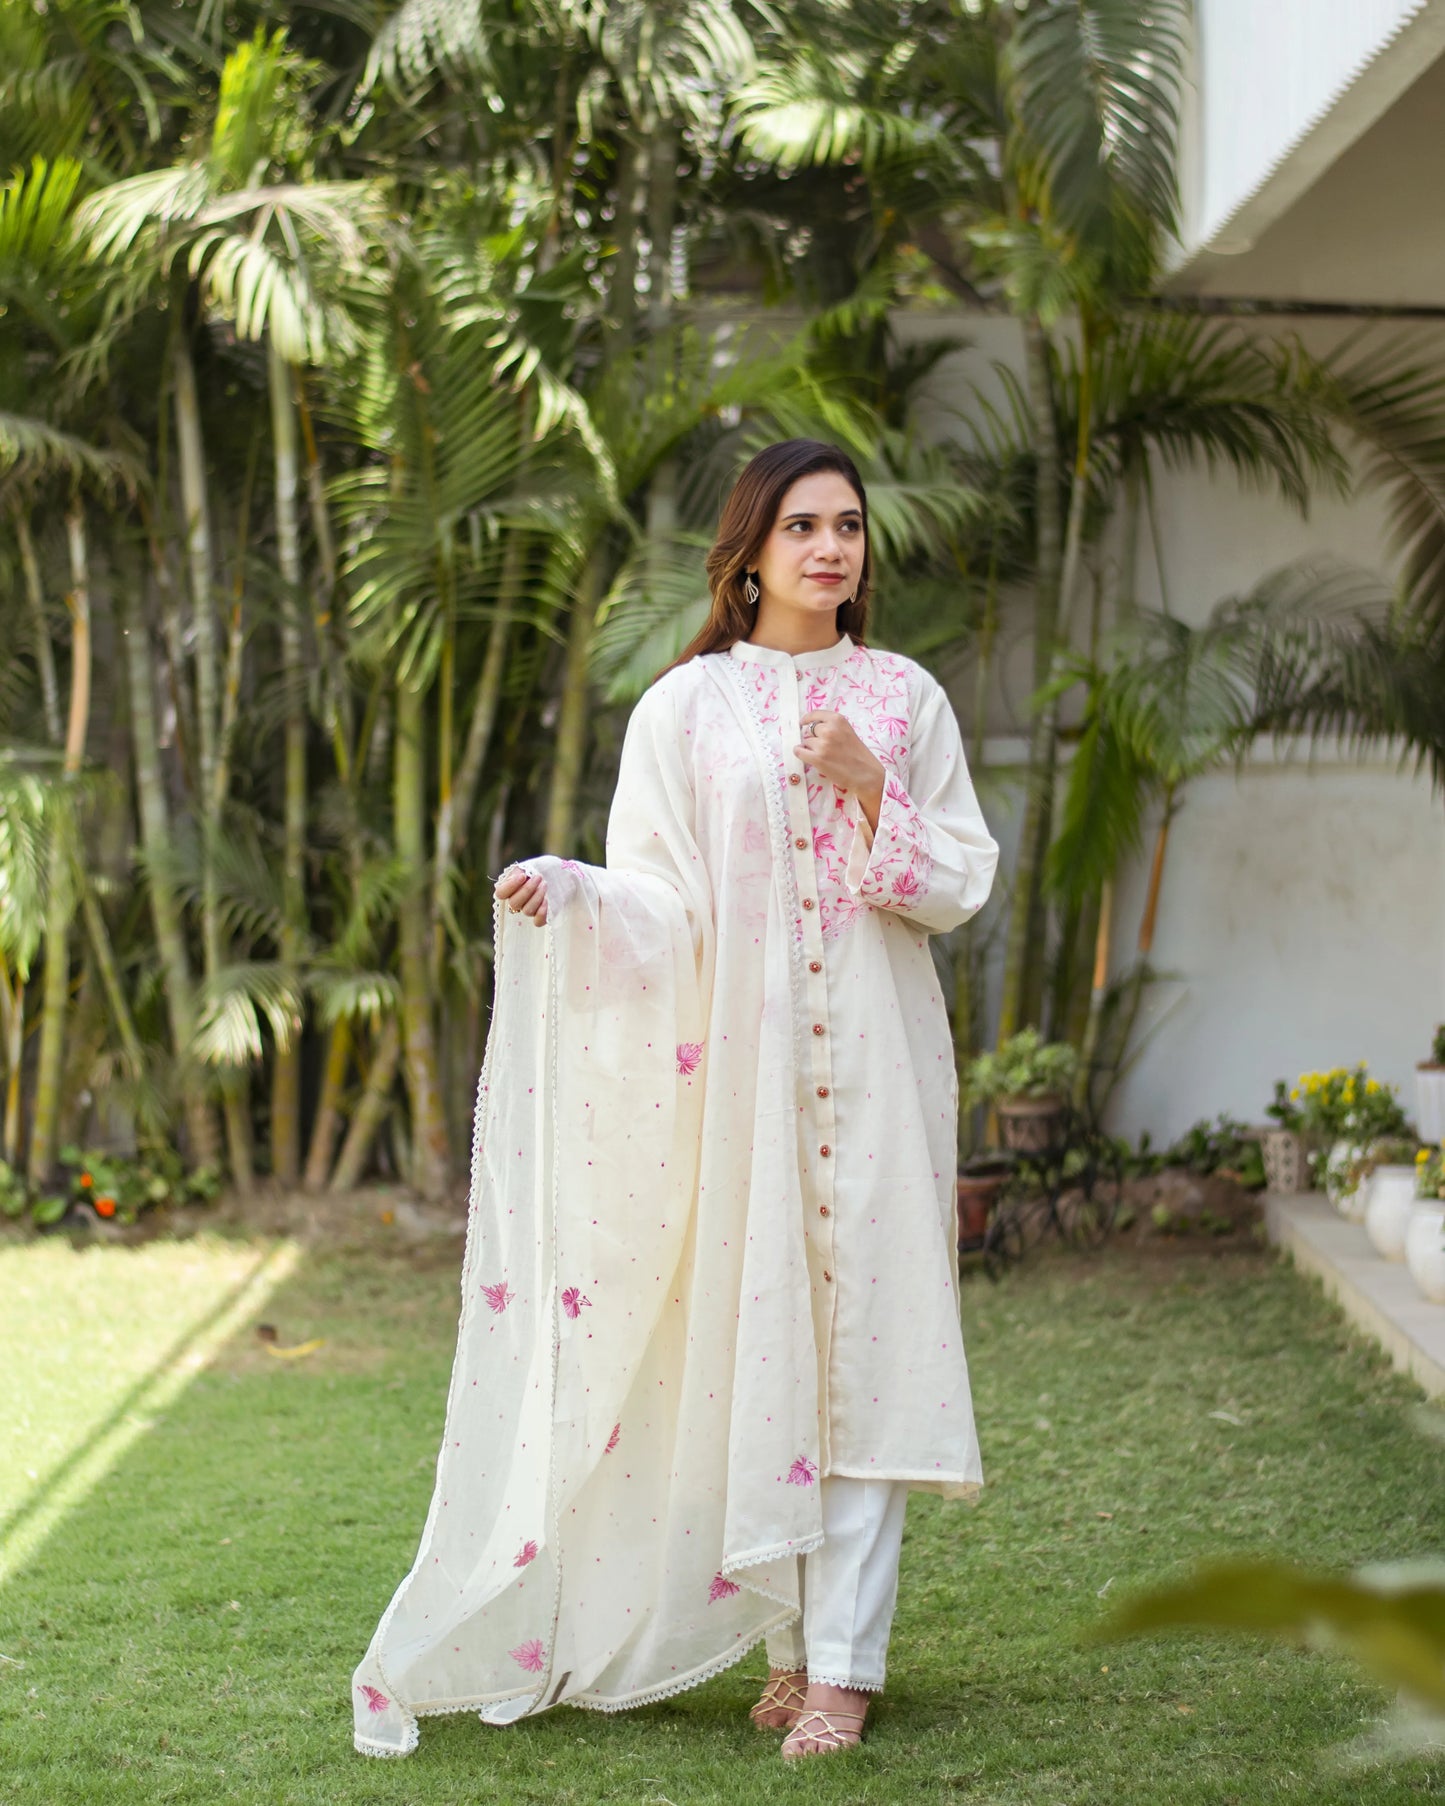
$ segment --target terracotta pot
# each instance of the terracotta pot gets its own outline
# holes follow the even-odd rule
[[[1054,1095],[1040,1096],[1018,1096],[1001,1098],[995,1103],[1001,1146],[1019,1152],[1039,1152],[1056,1145],[1066,1109],[1065,1101]]]
[[[957,1174],[958,1247],[960,1252],[976,1251],[984,1246],[991,1215],[1000,1193],[1012,1170],[1003,1164]]]

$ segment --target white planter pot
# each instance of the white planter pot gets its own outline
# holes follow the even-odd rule
[[[1422,1066],[1416,1068],[1415,1080],[1417,1128],[1421,1141],[1437,1144],[1445,1137],[1445,1068]]]
[[[1377,1251],[1387,1260],[1404,1260],[1406,1233],[1416,1205],[1416,1172],[1414,1167],[1384,1165],[1376,1168],[1360,1190],[1366,1199],[1364,1221],[1366,1232]]]
[[[1341,1139],[1330,1144],[1323,1160],[1322,1186],[1330,1200],[1341,1214],[1352,1220],[1362,1220],[1365,1202],[1362,1187],[1354,1182],[1354,1172],[1365,1151],[1360,1145]]]
[[[1445,1303],[1445,1202],[1423,1200],[1417,1202],[1409,1223],[1406,1236],[1406,1261],[1411,1275],[1422,1294],[1433,1302]]]

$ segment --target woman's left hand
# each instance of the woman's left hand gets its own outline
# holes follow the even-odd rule
[[[876,831],[886,772],[882,763],[865,744],[845,716],[835,711],[815,710],[802,715],[801,725],[806,730],[799,745],[793,749],[797,757],[836,785],[855,793],[872,830]]]

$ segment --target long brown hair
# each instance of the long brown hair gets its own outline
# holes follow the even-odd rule
[[[846,479],[858,497],[865,539],[864,557],[855,594],[836,607],[837,630],[861,641],[866,633],[872,567],[866,495],[858,469],[848,454],[834,444],[808,439],[792,439],[771,444],[757,453],[741,471],[722,510],[715,539],[705,562],[712,602],[705,625],[667,669],[705,653],[724,650],[750,634],[756,618],[756,605],[748,602],[744,588],[747,573],[773,527],[786,492],[800,478],[821,471],[835,471]]]

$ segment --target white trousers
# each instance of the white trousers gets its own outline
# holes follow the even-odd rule
[[[884,1685],[887,1646],[897,1597],[900,1554],[909,1486],[905,1482],[827,1475],[820,1480],[824,1544],[799,1559],[803,1619],[765,1639],[771,1667],[807,1671],[811,1680],[873,1692]]]

